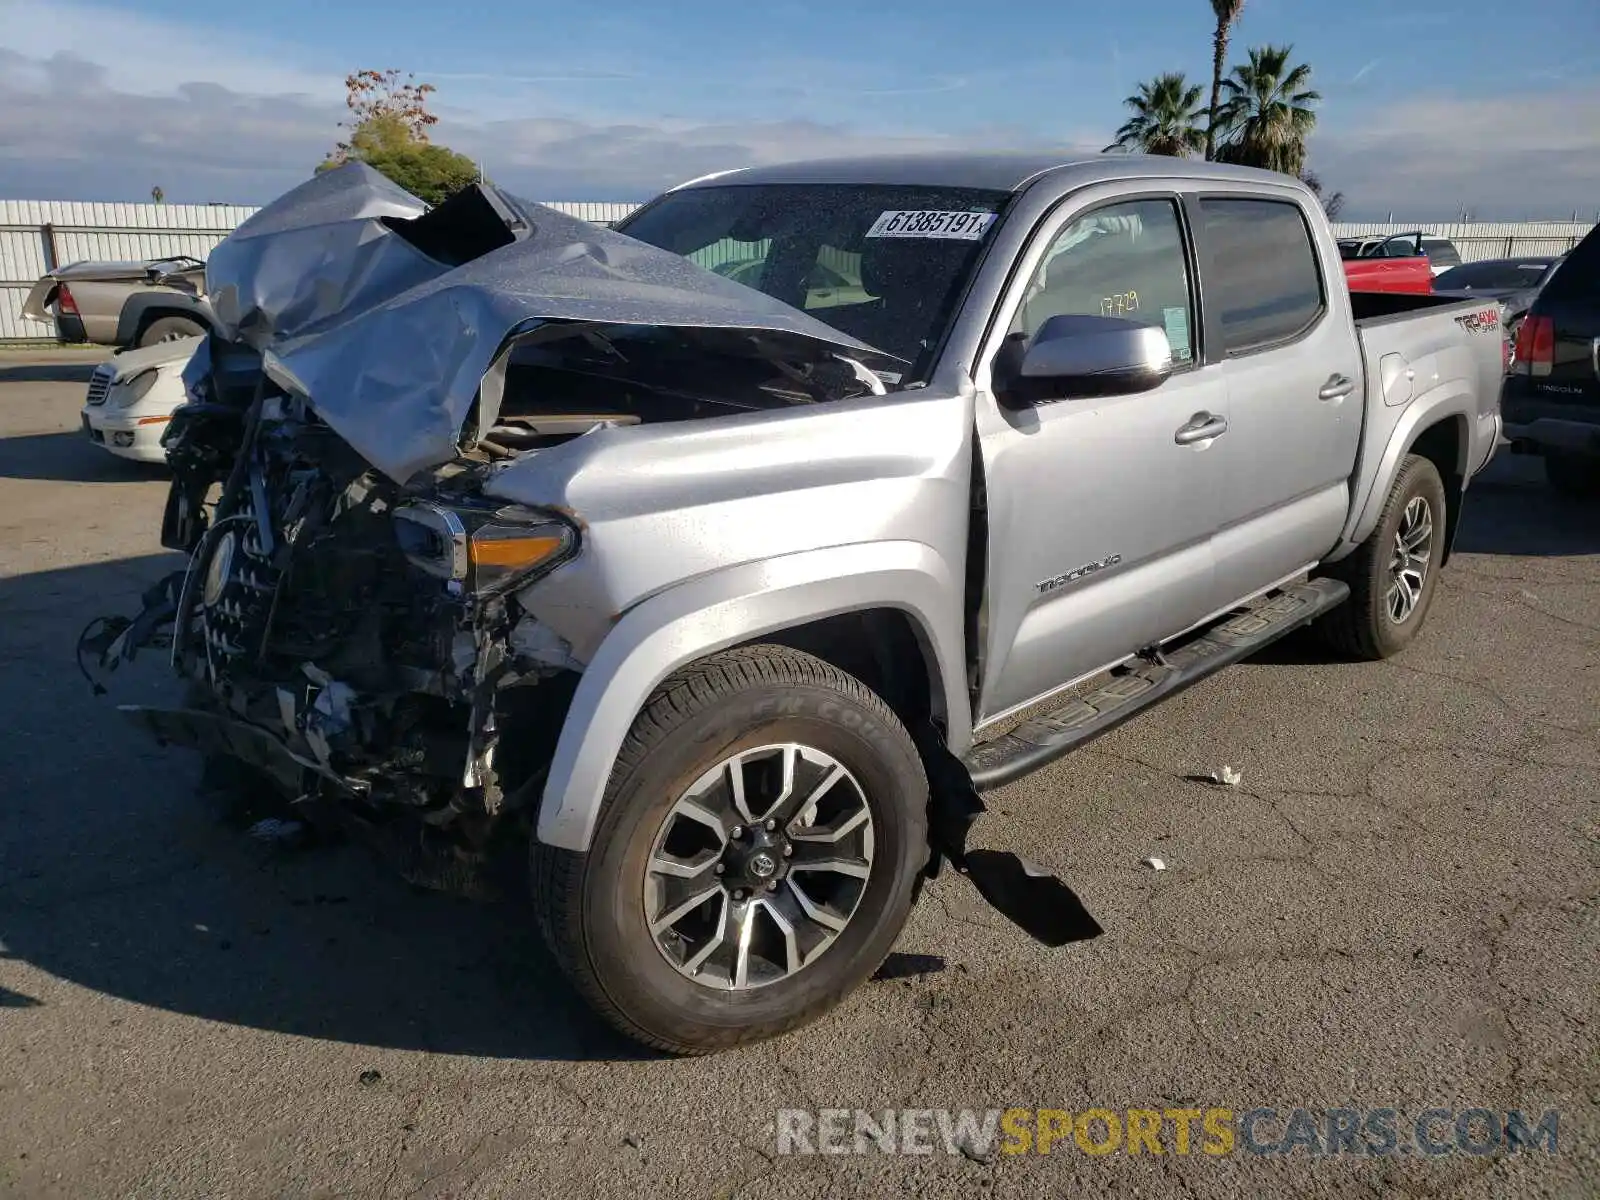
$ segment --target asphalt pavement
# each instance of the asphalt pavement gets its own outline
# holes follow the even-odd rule
[[[994,795],[973,842],[1023,852],[1064,876],[1105,932],[1055,951],[1030,942],[951,875],[932,882],[887,967],[828,1019],[783,1040],[711,1058],[675,1061],[638,1052],[591,1018],[557,974],[522,906],[481,907],[410,889],[353,845],[262,845],[196,790],[193,764],[126,729],[114,705],[175,696],[158,653],[121,671],[110,696],[97,698],[73,665],[73,639],[92,617],[136,609],[138,593],[175,561],[156,542],[164,472],[115,461],[75,431],[90,358],[0,354],[0,995],[0,1197],[333,1197],[1332,1196],[1595,1197],[1600,1173],[1600,510],[1555,502],[1532,461],[1502,457],[1472,489],[1463,530],[1422,639],[1384,665],[1338,663],[1301,639],[1227,672],[1064,761]],[[1160,1154],[1107,1145],[1109,1123],[1022,1154],[969,1143],[961,1153],[780,1155],[779,1110],[1024,1109],[1027,1129],[1066,1128],[1087,1111],[1272,1111],[1226,1153],[1180,1152],[1167,1125]],[[1322,1130],[1331,1111],[1396,1109],[1401,1136],[1393,1153],[1315,1153],[1287,1136],[1298,1107]],[[1558,1137],[1512,1153],[1454,1133],[1457,1112],[1557,1114]],[[1443,1153],[1429,1154],[1406,1134],[1429,1108]],[[1206,778],[1226,765],[1241,773],[1231,788]]]

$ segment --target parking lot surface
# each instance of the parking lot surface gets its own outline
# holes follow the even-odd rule
[[[90,359],[0,353],[0,763],[0,1196],[45,1197],[951,1196],[1595,1196],[1600,1160],[1600,512],[1552,500],[1533,462],[1503,456],[1473,488],[1462,534],[1420,642],[1388,664],[1346,664],[1298,640],[1200,686],[1070,758],[991,797],[973,844],[1020,851],[1061,872],[1105,931],[1056,951],[1032,943],[948,873],[931,884],[886,969],[825,1021],[778,1042],[702,1060],[670,1060],[639,1053],[590,1018],[556,973],[519,906],[481,907],[410,889],[349,844],[286,850],[254,841],[194,789],[194,765],[125,729],[114,704],[175,696],[159,653],[138,660],[98,699],[73,665],[73,641],[91,617],[136,609],[138,592],[176,562],[157,545],[163,471],[117,462],[75,432]],[[1051,1151],[780,1156],[774,1126],[779,1109],[930,1109],[1312,1109],[1399,1109],[1404,1124],[1426,1109],[1559,1112],[1559,1152],[1331,1155],[1233,1153],[1088,1153],[1068,1136]],[[1205,780],[1226,764],[1242,773],[1237,787]]]

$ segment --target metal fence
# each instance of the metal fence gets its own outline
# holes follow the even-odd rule
[[[1426,235],[1448,238],[1457,248],[1463,262],[1526,255],[1559,255],[1573,248],[1593,227],[1593,223],[1550,222],[1507,223],[1458,222],[1437,224],[1359,223],[1335,223],[1334,230],[1337,237],[1371,237],[1413,232],[1420,229]]]
[[[36,279],[56,267],[84,260],[133,260],[182,255],[204,259],[222,238],[257,209],[248,206],[0,200],[0,340],[53,341],[55,329],[21,317],[21,306]],[[1520,255],[1559,254],[1572,248],[1593,227],[1591,223],[1336,223],[1333,230],[1340,237],[1383,235],[1417,230],[1451,239],[1465,261]],[[601,202],[546,202],[567,214],[605,225],[614,224],[636,208],[636,204]],[[736,269],[739,262],[752,256],[752,244],[727,241],[698,252],[693,258],[708,268]],[[850,276],[854,257],[838,251],[841,262],[826,264]]]
[[[186,255],[204,259],[221,239],[256,210],[247,206],[141,204],[0,200],[0,339],[54,339],[54,328],[21,318],[21,308],[31,286],[54,267],[85,260],[124,260]]]
[[[203,260],[228,233],[258,210],[252,206],[0,200],[0,341],[55,341],[55,327],[23,318],[20,311],[30,289],[41,276],[60,266],[82,261],[140,260],[185,255]],[[637,208],[637,204],[596,202],[551,202],[551,207],[585,220],[608,226]]]

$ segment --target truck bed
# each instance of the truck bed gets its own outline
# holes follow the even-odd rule
[[[1458,296],[1394,292],[1351,292],[1352,313],[1359,328],[1367,328],[1397,320],[1404,320],[1423,313],[1430,313],[1453,307],[1468,311],[1486,308],[1487,301],[1480,299],[1464,299]]]
[[[1427,397],[1472,396],[1471,408],[1477,428],[1461,431],[1472,439],[1469,444],[1488,448],[1468,469],[1468,476],[1483,466],[1498,440],[1498,393],[1505,369],[1505,334],[1496,302],[1404,293],[1351,293],[1351,300],[1365,371],[1368,400],[1358,459],[1352,485],[1352,514],[1365,510],[1379,481],[1392,478],[1394,467],[1383,458],[1410,439],[1394,436]]]

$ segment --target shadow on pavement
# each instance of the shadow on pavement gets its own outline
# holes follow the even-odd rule
[[[1538,460],[1512,456],[1502,449],[1502,454],[1471,484],[1453,553],[1552,556],[1600,554],[1600,506],[1561,499],[1546,486]],[[1263,649],[1247,661],[1264,665],[1295,666],[1327,665],[1347,661],[1309,630],[1300,630]]]
[[[104,359],[76,362],[22,363],[11,365],[0,365],[0,383],[88,383],[94,370]],[[106,349],[105,360],[112,357],[111,349]]]
[[[6,953],[73,984],[150,1007],[265,1030],[359,1044],[527,1060],[622,1059],[646,1055],[601,1024],[572,992],[544,950],[525,905],[475,906],[409,888],[357,846],[318,844],[294,851],[254,842],[198,797],[196,764],[186,752],[151,745],[118,717],[116,703],[174,703],[179,690],[159,652],[150,652],[112,678],[112,695],[96,700],[72,663],[77,633],[95,616],[134,610],[140,591],[181,562],[177,555],[153,555],[0,579],[0,755],[7,764],[7,794],[0,815],[0,944]],[[1474,488],[1458,546],[1466,553],[1586,553],[1597,549],[1596,524],[1514,477]],[[5,470],[59,453],[55,438],[0,442]],[[880,980],[937,972],[944,964],[934,956],[902,956],[884,964]],[[1257,661],[1302,661],[1309,644],[1301,637],[1266,652]],[[19,441],[41,447],[19,454]]]
[[[1600,554],[1600,500],[1576,500],[1559,496],[1545,483],[1542,462],[1536,457],[1514,456],[1503,448],[1493,463],[1470,485],[1463,522],[1455,547],[1457,553],[1524,555],[1549,557]]]
[[[48,480],[93,483],[111,483],[159,479],[168,475],[165,464],[143,463],[120,458],[95,445],[80,431],[18,436],[0,439],[0,478]]]
[[[111,695],[96,700],[73,664],[73,643],[92,617],[135,609],[139,591],[182,562],[176,555],[155,555],[0,580],[0,754],[7,763],[7,794],[0,826],[0,944],[8,955],[73,984],[142,1005],[231,1024],[350,1043],[517,1059],[625,1059],[649,1056],[605,1027],[572,992],[539,941],[530,913],[521,902],[479,906],[408,887],[359,846],[342,842],[289,850],[254,842],[197,794],[198,765],[189,752],[149,744],[116,713],[117,703],[173,704],[181,691],[159,651],[148,652],[110,678]]]

